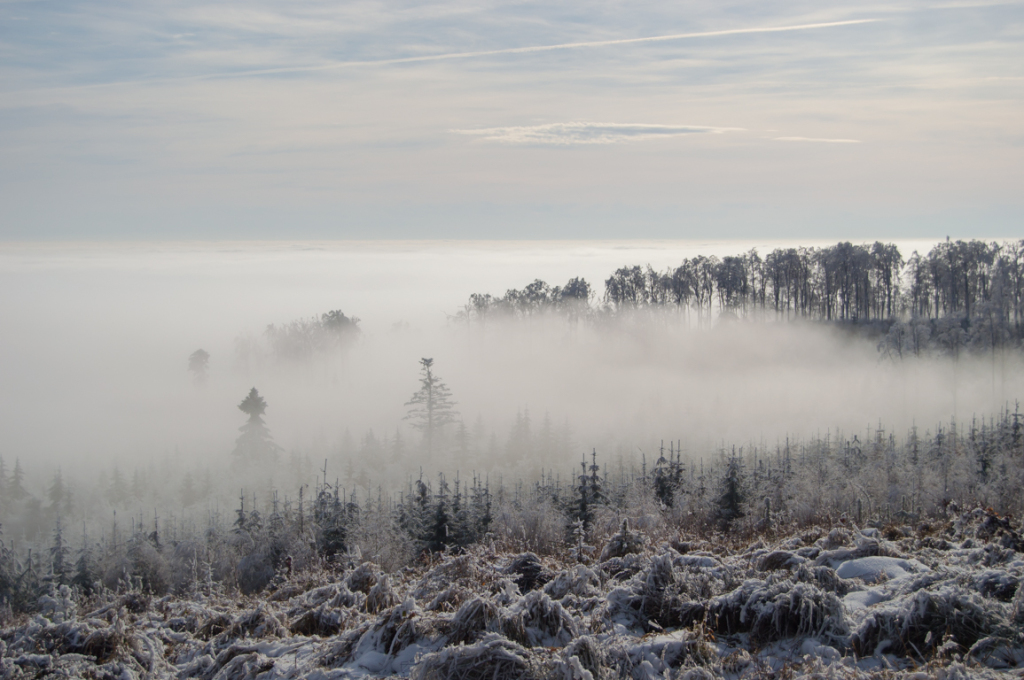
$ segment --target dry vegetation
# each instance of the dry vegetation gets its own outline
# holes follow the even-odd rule
[[[38,613],[14,617],[2,631],[0,674],[5,678],[127,678],[164,677],[216,679],[389,677],[490,679],[541,678],[580,680],[622,678],[828,678],[1015,677],[1024,663],[1024,558],[1019,524],[978,508],[923,523],[858,528],[850,522],[806,527],[797,533],[718,537],[647,535],[627,526],[595,548],[601,557],[575,559],[567,549],[542,557],[481,544],[459,554],[427,553],[418,564],[385,574],[377,564],[347,555],[295,573],[280,572],[266,591],[252,597],[226,592],[216,585],[180,596],[104,590],[86,598],[64,585],[40,600]]]

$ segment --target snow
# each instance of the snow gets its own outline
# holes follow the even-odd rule
[[[849,611],[868,608],[886,600],[890,598],[892,594],[881,588],[870,588],[864,590],[850,593],[843,598],[844,605]]]
[[[388,575],[369,562],[311,576],[298,574],[261,598],[220,595],[156,600],[105,592],[99,601],[80,603],[68,592],[54,592],[41,603],[41,614],[13,623],[0,632],[0,680],[36,677],[170,678],[216,680],[311,678],[357,680],[382,677],[561,680],[719,678],[735,679],[788,674],[794,677],[869,678],[995,678],[1024,669],[1024,560],[1012,549],[978,536],[973,523],[986,520],[970,515],[946,536],[962,547],[934,551],[913,535],[893,544],[878,533],[843,529],[735,546],[716,552],[680,554],[668,546],[636,542],[639,552],[584,565],[557,556],[509,555],[482,548]],[[797,555],[812,546],[823,560]]]
[[[914,559],[902,559],[891,557],[874,556],[849,560],[841,563],[836,569],[837,575],[844,579],[858,578],[868,582],[876,582],[883,577],[889,580],[901,578],[911,573],[918,573],[929,570],[927,566]]]

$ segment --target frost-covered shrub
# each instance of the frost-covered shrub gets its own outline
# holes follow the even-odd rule
[[[215,670],[215,677],[219,680],[244,680],[248,678],[254,678],[274,668],[275,662],[255,649],[237,646],[232,646],[217,656],[215,666],[210,670]]]
[[[526,593],[544,585],[551,579],[551,573],[544,566],[536,554],[528,552],[515,556],[505,570],[519,588],[521,593]]]
[[[451,621],[448,639],[451,644],[458,644],[472,641],[489,628],[498,617],[498,608],[489,600],[478,597],[474,597],[462,604]]]
[[[230,615],[226,613],[219,613],[213,612],[203,623],[196,632],[196,637],[202,639],[209,640],[221,634],[231,626],[233,621]]]
[[[792,581],[815,583],[817,587],[826,592],[834,593],[840,596],[845,595],[849,588],[838,575],[835,570],[827,566],[809,566],[803,563],[793,572]]]
[[[236,574],[236,583],[243,594],[252,594],[263,590],[274,579],[275,571],[270,556],[262,552],[254,552],[242,558],[238,564]]]
[[[629,525],[629,520],[625,518],[622,522],[620,531],[612,536],[608,541],[602,551],[599,560],[604,562],[614,557],[621,557],[628,554],[637,553],[642,551],[647,542],[645,537],[638,532],[631,531]]]
[[[584,565],[579,564],[570,569],[559,572],[555,577],[544,586],[544,592],[553,599],[560,600],[570,594],[580,598],[589,598],[598,596],[600,592],[601,581],[596,572]]]
[[[357,659],[369,653],[380,654],[392,657],[419,639],[427,632],[424,627],[429,625],[427,621],[421,621],[420,612],[413,598],[408,598],[400,605],[393,607],[362,631],[357,643],[351,648],[349,659]]]
[[[495,510],[494,529],[500,542],[511,550],[526,548],[541,554],[548,555],[558,550],[564,543],[569,522],[564,513],[548,499],[544,498],[520,507],[514,507],[510,504],[504,504]]]
[[[593,680],[602,680],[610,675],[611,671],[606,652],[601,643],[590,636],[581,636],[565,647],[563,651],[563,656],[570,671],[577,670],[585,671],[590,674]],[[575,680],[576,675],[583,676],[582,672],[572,674]]]
[[[454,585],[436,594],[424,608],[426,611],[444,611],[451,612],[457,610],[467,599],[472,597],[472,592],[458,585]]]
[[[438,565],[430,570],[420,578],[412,592],[412,596],[418,600],[432,598],[451,588],[456,587],[472,590],[478,588],[481,584],[491,582],[494,578],[493,570],[487,568],[481,556],[474,551],[469,553],[452,557],[447,557]]]
[[[757,569],[760,571],[790,570],[806,562],[806,558],[800,556],[794,553],[783,550],[775,550],[760,558],[757,564]]]
[[[137,538],[130,542],[127,556],[130,567],[130,573],[133,580],[143,591],[158,595],[166,594],[171,588],[172,578],[168,562],[160,550],[148,540]]]
[[[753,641],[763,643],[794,636],[821,636],[831,639],[839,639],[848,634],[849,628],[841,601],[832,593],[824,592],[811,583],[769,578],[765,581],[749,580],[730,593],[714,598],[708,605],[707,620],[716,633],[749,632]]]
[[[1009,639],[1005,636],[990,636],[978,640],[968,651],[967,658],[991,668],[998,668],[1002,669],[1019,667],[1024,665],[1024,650],[1019,641]]]
[[[118,598],[117,602],[118,606],[122,607],[128,612],[134,614],[139,614],[148,610],[151,603],[151,598],[143,593],[133,592],[128,592]]]
[[[613,558],[598,565],[598,568],[609,577],[616,581],[620,582],[628,580],[641,571],[646,565],[649,559],[641,555],[632,554],[619,558]]]
[[[203,578],[202,557],[204,550],[197,540],[182,540],[165,552],[171,576],[171,585],[173,592],[180,594],[197,591]]]
[[[693,601],[689,595],[694,580],[702,575],[699,568],[696,575],[676,568],[673,558],[673,552],[669,551],[646,560],[646,569],[636,574],[621,586],[613,589],[607,596],[607,614],[611,622],[621,623],[631,628],[638,627],[646,631],[673,626],[687,626],[703,618],[704,608],[702,604]]]
[[[715,674],[705,668],[697,667],[686,670],[678,676],[679,680],[719,680]]]
[[[529,593],[512,606],[500,613],[500,631],[508,638],[526,646],[563,647],[579,635],[579,625],[574,616],[558,602],[553,600],[543,592],[534,591]]]
[[[935,590],[918,590],[867,616],[861,623],[850,641],[858,654],[865,655],[888,652],[921,658],[932,653],[948,639],[964,652],[980,639],[988,636],[1007,623],[999,604],[987,600],[954,584],[945,583]]]
[[[850,531],[842,528],[837,527],[830,530],[828,534],[825,538],[817,540],[815,544],[823,550],[833,550],[849,544],[852,540],[852,535]]]
[[[1012,601],[1011,608],[1011,616],[1013,623],[1019,626],[1024,626],[1024,581],[1021,581],[1018,586],[1016,593]]]
[[[342,581],[318,587],[308,591],[294,603],[301,609],[315,608],[325,604],[332,608],[347,607],[361,607],[366,597],[362,592],[352,592]],[[294,611],[288,614],[293,615]]]
[[[811,584],[797,582],[788,591],[778,594],[768,603],[758,609],[750,631],[751,639],[759,644],[790,637],[803,636],[823,636],[833,640],[841,638],[848,633],[848,626],[841,603],[834,594],[823,592]]]
[[[51,594],[40,597],[38,603],[37,608],[40,614],[56,624],[73,619],[77,612],[77,604],[73,593],[66,584],[52,589]]]
[[[68,621],[54,625],[45,625],[45,620],[39,618],[35,624],[31,623],[18,631],[11,642],[9,652],[43,652],[54,655],[73,654],[83,654],[92,656],[103,662],[125,654],[129,648],[129,641],[121,625],[101,626],[98,622],[78,621]]]
[[[371,614],[377,613],[396,605],[400,600],[391,585],[389,577],[385,574],[380,576],[377,581],[367,594],[365,602],[366,611]]]
[[[985,597],[993,598],[1003,602],[1009,602],[1013,600],[1015,594],[1019,589],[1020,579],[1013,574],[1000,570],[989,569],[972,576],[971,581],[972,587]]]
[[[239,638],[252,637],[258,639],[266,637],[283,637],[287,635],[286,629],[274,613],[264,606],[261,605],[250,611],[244,612],[235,618],[222,635],[232,638]]]
[[[323,637],[337,634],[343,627],[349,617],[348,610],[330,607],[329,605],[322,605],[315,609],[303,612],[290,622],[289,631],[294,635],[310,636],[315,635]]]
[[[367,562],[360,565],[350,573],[345,582],[347,588],[353,592],[359,592],[368,595],[373,586],[377,583],[378,574],[371,563]]]
[[[705,667],[718,660],[718,651],[711,645],[702,626],[697,626],[695,630],[682,631],[677,635],[640,638],[635,644],[613,644],[609,650],[610,664],[617,668],[617,677],[631,677],[635,679],[674,677],[671,669],[683,669],[687,667]]]
[[[663,627],[677,624],[677,614],[683,603],[687,601],[685,583],[677,576],[671,554],[663,554],[651,558],[649,569],[643,579],[639,594],[641,598],[640,611],[647,619],[656,621]]]
[[[528,660],[529,654],[524,648],[497,635],[491,634],[476,644],[469,646],[447,647],[438,652],[425,655],[410,673],[410,680],[449,680],[456,677],[462,680],[517,680],[530,677],[531,665]]]

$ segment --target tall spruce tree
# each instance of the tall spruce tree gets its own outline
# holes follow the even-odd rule
[[[723,529],[727,531],[731,528],[734,521],[744,516],[743,507],[746,500],[746,492],[744,480],[742,460],[736,456],[734,452],[727,465],[720,486],[720,491],[716,501],[717,506],[716,518]]]
[[[53,543],[50,549],[50,564],[54,582],[59,585],[66,585],[69,581],[69,573],[72,566],[68,561],[70,551],[65,541],[62,521],[60,515],[58,514],[55,522],[53,534]]]
[[[421,366],[420,388],[405,405],[410,408],[404,419],[411,421],[415,427],[424,433],[424,443],[428,456],[432,456],[437,438],[445,426],[456,421],[458,413],[455,409],[456,402],[452,398],[450,389],[440,378],[433,373],[433,358],[422,358],[420,362]]]
[[[240,429],[241,435],[237,438],[233,453],[236,465],[244,465],[277,462],[281,448],[273,440],[269,431],[262,418],[267,406],[266,402],[254,386],[247,396],[238,406],[241,411],[249,416],[248,420]]]

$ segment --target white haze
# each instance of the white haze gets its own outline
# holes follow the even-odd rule
[[[679,439],[691,457],[710,455],[721,445],[774,445],[787,436],[803,438],[839,429],[862,437],[879,424],[898,433],[914,424],[928,430],[954,416],[952,363],[944,358],[894,364],[880,358],[874,343],[819,325],[724,323],[699,332],[667,318],[641,318],[614,328],[572,330],[561,318],[467,329],[449,320],[474,292],[498,294],[540,278],[556,286],[583,275],[600,294],[604,279],[619,266],[649,263],[661,271],[694,254],[736,254],[757,246],[762,255],[782,244],[770,242],[444,243],[383,242],[334,244],[8,245],[0,247],[0,313],[5,331],[0,335],[0,453],[9,467],[16,457],[42,483],[58,466],[75,477],[117,464],[127,468],[161,459],[179,466],[225,467],[244,416],[236,406],[254,384],[267,401],[266,424],[285,451],[315,454],[338,450],[347,430],[357,443],[368,430],[389,438],[401,427],[409,454],[404,467],[450,468],[451,458],[421,461],[412,453],[417,435],[403,420],[406,402],[418,386],[419,357],[434,357],[437,372],[448,384],[470,429],[481,422],[502,447],[518,412],[529,411],[536,432],[547,413],[555,427],[569,424],[572,444],[555,458],[528,464],[565,473],[592,447],[607,456],[650,454],[660,440]],[[306,318],[337,308],[361,319],[362,336],[344,355],[303,364],[240,366],[233,348],[237,336],[259,336],[267,324]],[[994,366],[990,360],[962,359],[957,371],[957,418],[992,414],[1024,393],[1024,374],[1016,357],[1004,357]],[[188,355],[201,346],[211,354],[209,382],[197,388],[186,369]],[[386,485],[379,461],[353,461]],[[935,242],[898,242],[904,255],[929,249]],[[494,468],[494,461],[476,459],[460,463],[472,469]]]

